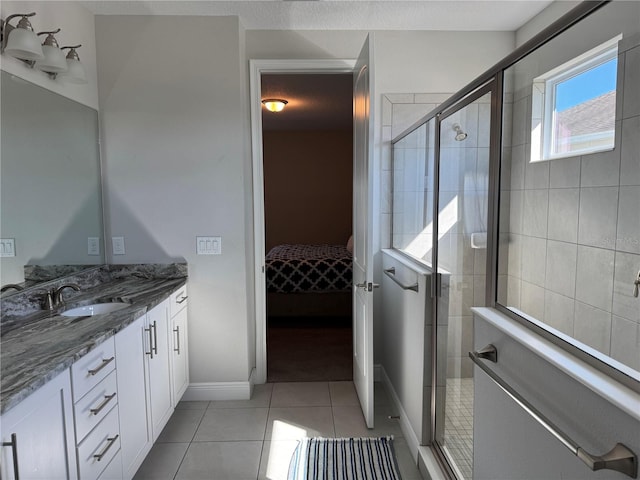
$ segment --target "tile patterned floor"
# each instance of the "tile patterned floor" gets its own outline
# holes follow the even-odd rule
[[[387,418],[395,413],[381,384],[375,385],[375,430],[367,430],[352,382],[311,382],[307,383],[275,383],[256,386],[251,401],[181,402],[133,480],[286,480],[289,461],[298,439],[304,436],[349,437],[394,435],[396,452],[403,480],[423,480],[412,458],[397,420]]]
[[[447,382],[445,420],[445,437],[444,448],[457,467],[461,476],[460,480],[471,480],[473,469],[473,401],[474,397],[473,378],[449,378]]]

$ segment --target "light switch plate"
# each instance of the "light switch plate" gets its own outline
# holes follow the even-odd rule
[[[5,239],[0,239],[0,257],[15,257],[15,239],[11,238]]]
[[[199,255],[221,255],[221,237],[217,236],[196,236],[196,253]]]
[[[113,255],[125,255],[125,248],[124,237],[119,236],[121,237],[112,237],[112,247]]]
[[[100,241],[99,237],[88,237],[88,255],[92,256],[96,256],[100,255]]]

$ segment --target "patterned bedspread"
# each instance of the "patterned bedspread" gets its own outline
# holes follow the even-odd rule
[[[280,293],[313,293],[346,292],[351,291],[352,275],[352,255],[343,245],[290,245],[284,244],[272,248],[266,256],[266,268],[267,292]]]

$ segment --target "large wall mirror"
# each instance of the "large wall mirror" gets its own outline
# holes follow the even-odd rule
[[[2,71],[1,76],[1,119],[0,250],[0,285],[17,284],[26,287],[92,266],[105,263],[101,181],[98,136],[98,112],[93,109]],[[14,293],[15,289],[7,288],[2,296]]]

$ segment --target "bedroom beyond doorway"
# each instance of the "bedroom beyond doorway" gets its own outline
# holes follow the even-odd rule
[[[262,111],[262,131],[265,239],[267,381],[327,381],[348,380],[352,379],[352,248],[349,244],[352,232],[353,160],[352,74],[303,73],[289,74],[261,75],[262,98],[280,98],[288,102],[282,112]]]

